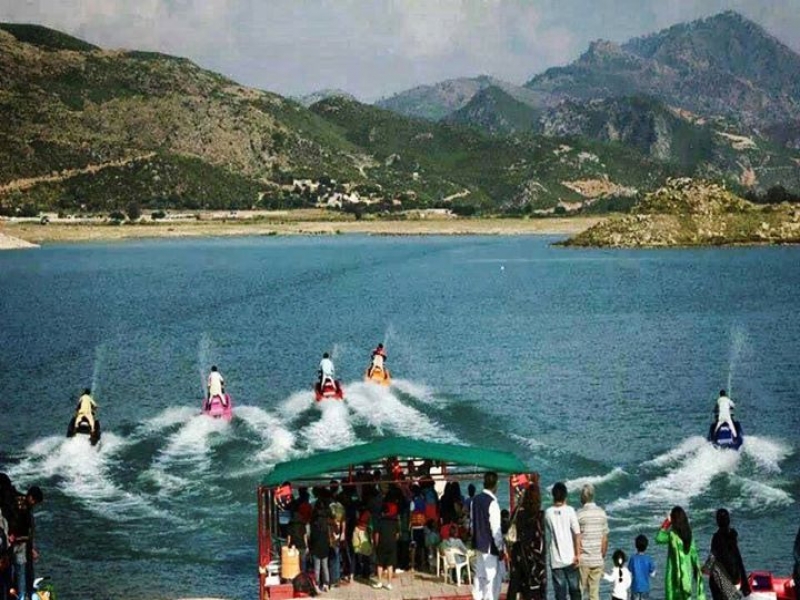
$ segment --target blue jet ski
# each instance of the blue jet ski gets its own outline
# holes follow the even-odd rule
[[[739,422],[735,420],[733,422],[736,428],[736,437],[733,436],[728,423],[723,423],[715,433],[716,422],[712,422],[710,426],[707,438],[715,447],[727,449],[739,450],[743,443],[744,437],[743,431]]]

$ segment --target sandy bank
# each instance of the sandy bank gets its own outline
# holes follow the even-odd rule
[[[173,221],[130,225],[111,225],[99,223],[53,223],[42,225],[35,223],[8,223],[2,228],[5,232],[23,240],[38,244],[97,241],[119,241],[133,239],[232,236],[367,234],[408,236],[419,235],[575,235],[603,219],[595,217],[583,217],[551,219],[464,219],[376,220],[307,220],[289,215],[283,218],[250,220],[244,219]]]
[[[38,244],[32,243],[21,238],[10,236],[0,231],[0,250],[32,248],[38,247]]]

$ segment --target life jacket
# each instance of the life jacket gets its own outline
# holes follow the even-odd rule
[[[425,497],[425,515],[427,520],[433,520],[438,523],[439,518],[438,499],[435,489],[432,486],[423,490],[423,493]]]
[[[424,495],[421,493],[413,498],[413,508],[410,517],[410,526],[413,528],[417,528],[424,527],[427,521],[426,514],[426,501]]]
[[[389,459],[387,467],[392,476],[393,480],[397,481],[400,479],[403,472],[403,469],[398,459],[397,458]]]
[[[293,496],[291,486],[288,482],[280,486],[275,490],[274,497],[276,506],[282,510],[288,510],[293,500]]]

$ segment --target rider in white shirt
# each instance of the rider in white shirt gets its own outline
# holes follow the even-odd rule
[[[320,387],[322,387],[327,379],[329,379],[334,382],[335,371],[333,362],[330,358],[328,352],[324,353],[319,365],[320,381]]]
[[[217,366],[212,366],[211,371],[208,377],[207,386],[208,384],[208,402],[215,396],[219,396],[223,405],[227,405],[227,400],[224,394],[224,380],[218,370]]]
[[[717,409],[717,423],[714,432],[716,433],[723,423],[727,423],[731,431],[733,438],[737,437],[738,433],[733,421],[731,411],[735,406],[732,400],[726,395],[726,391],[722,389],[716,403]]]

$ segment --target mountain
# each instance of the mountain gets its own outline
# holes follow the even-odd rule
[[[676,163],[685,167],[691,167],[701,161],[712,159],[714,137],[710,128],[691,122],[655,99],[644,96],[631,96],[579,102],[571,100],[565,101],[542,116],[537,124],[537,131],[548,136],[581,136],[605,142],[619,142],[635,148],[644,154],[658,160]]]
[[[319,101],[332,97],[340,97],[355,101],[357,99],[351,94],[343,90],[337,89],[323,89],[297,98],[297,101],[305,107],[309,107]]]
[[[269,92],[247,88],[182,58],[148,52],[103,50],[43,27],[0,25],[0,72],[2,79],[0,134],[0,210],[6,213],[39,209],[98,212],[118,210],[133,200],[150,207],[200,208],[279,207],[313,204],[315,197],[300,193],[292,180],[305,178],[391,201],[398,198],[407,206],[438,206],[497,211],[553,210],[561,201],[575,207],[606,190],[652,188],[671,170],[637,152],[622,147],[608,148],[590,141],[527,138],[498,138],[469,128],[414,119],[339,96],[325,98],[308,109],[298,103]]]
[[[594,42],[578,60],[568,66],[549,69],[526,83],[526,88],[563,99],[586,100],[635,95],[653,96],[667,104],[709,118],[723,116],[748,126],[763,127],[778,122],[800,118],[800,57],[758,25],[733,12],[726,12],[709,18],[675,26],[649,36],[634,39],[622,45],[603,41]]]
[[[320,176],[323,163],[326,175],[338,178],[359,177],[359,165],[369,160],[321,118],[296,103],[272,93],[247,88],[183,59],[156,53],[102,50],[63,34],[38,26],[0,24],[0,71],[3,91],[0,103],[0,193],[15,194],[25,191],[30,201],[69,208],[82,206],[88,210],[105,210],[132,196],[152,205],[167,203],[209,207],[249,206],[256,201],[268,178]]]
[[[617,200],[655,189],[667,176],[696,175],[763,189],[777,181],[790,190],[800,189],[797,153],[692,116],[649,100],[618,100],[544,108],[532,107],[501,86],[487,85],[466,102],[461,121],[436,122],[413,118],[335,94],[308,107],[270,92],[245,87],[182,58],[151,52],[105,50],[40,26],[0,25],[0,215],[49,210],[107,213],[126,208],[131,201],[152,208],[286,208],[314,205],[325,193],[356,194],[370,201],[371,210],[396,210],[396,206],[451,208],[465,215],[473,212],[525,214],[618,206]],[[473,125],[482,119],[486,131]]]
[[[548,96],[486,75],[473,78],[461,78],[448,80],[432,85],[419,86],[375,102],[376,106],[407,116],[435,121],[439,120],[464,107],[480,92],[490,87],[498,88],[518,101],[533,107],[539,107],[547,104]]]
[[[654,189],[672,171],[672,167],[651,159],[621,145],[610,146],[588,140],[551,138],[530,135],[510,136],[491,136],[480,130],[448,123],[411,119],[383,109],[337,98],[329,98],[312,106],[313,111],[335,125],[349,141],[374,157],[385,183],[396,187],[402,185],[419,196],[425,196],[438,206],[467,203],[489,211],[493,207],[512,212],[551,211],[560,205],[576,208],[606,194]]]
[[[446,116],[443,121],[449,123],[478,127],[492,134],[499,135],[507,135],[526,132],[532,132],[535,128],[541,111],[536,109],[525,103],[521,102],[497,86],[490,86],[476,93],[466,105]]]

